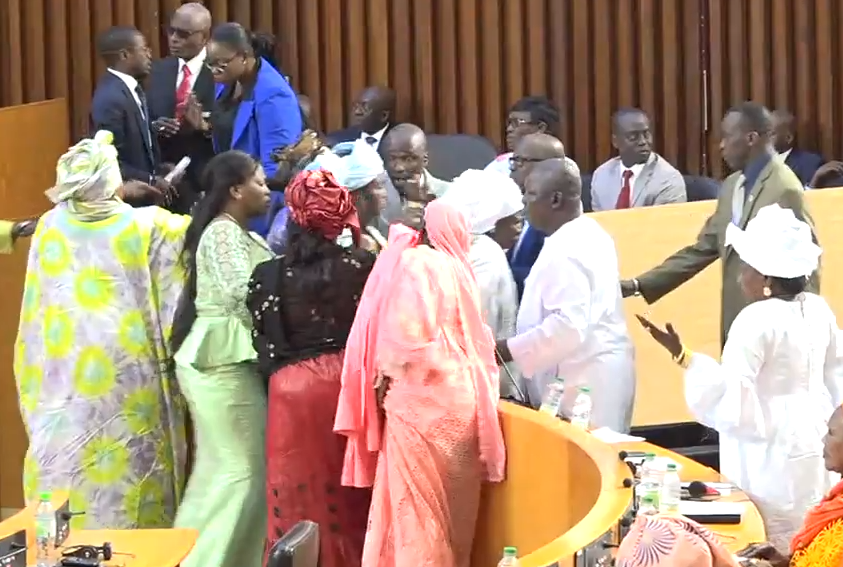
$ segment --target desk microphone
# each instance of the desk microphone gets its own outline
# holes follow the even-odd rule
[[[495,346],[495,353],[499,361],[501,362],[500,367],[503,369],[509,380],[514,387],[518,396],[518,398],[522,405],[526,407],[532,407],[529,399],[517,384],[517,382],[509,370],[506,363],[504,363],[499,351]]]
[[[63,521],[68,522],[74,517],[81,516],[87,513],[83,511],[79,512],[65,511],[59,514],[59,518]]]
[[[712,487],[701,481],[697,480],[690,482],[687,489],[690,500],[700,500],[711,499],[721,496],[720,492]]]

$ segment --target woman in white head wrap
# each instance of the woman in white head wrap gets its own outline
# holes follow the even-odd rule
[[[447,201],[465,216],[470,226],[472,237],[469,259],[479,287],[483,314],[497,341],[507,338],[515,333],[518,304],[517,288],[503,249],[489,234],[494,232],[498,224],[508,224],[510,219],[517,217],[523,208],[522,195],[516,184],[508,177],[493,171],[468,170],[455,179],[451,188],[440,199]],[[501,379],[501,395],[505,397],[516,395],[517,391],[504,370]],[[508,369],[510,376],[514,376],[511,365]]]
[[[822,249],[813,242],[810,226],[796,218],[792,211],[776,204],[762,208],[743,230],[733,225],[727,227],[726,242],[745,264],[740,281],[743,292],[752,302],[739,313],[731,328],[719,363],[707,355],[687,349],[670,323],[664,331],[639,315],[640,322],[685,370],[685,398],[696,420],[720,432],[720,471],[752,497],[764,517],[770,541],[779,549],[785,549],[810,507],[820,501],[834,480],[824,466],[823,439],[832,410],[843,402],[843,386],[838,373],[838,329],[835,316],[823,298],[805,291],[809,275],[817,269]]]
[[[334,153],[341,156],[341,161],[335,169],[330,169],[341,185],[347,187],[354,200],[363,234],[361,240],[361,247],[376,253],[386,245],[386,239],[374,225],[386,204],[386,188],[387,176],[382,158],[373,147],[361,139],[351,142],[339,144],[334,147]],[[350,243],[350,234],[344,234],[341,238]]]
[[[71,507],[87,512],[73,521],[84,528],[140,528],[171,527],[185,479],[186,444],[184,404],[171,371],[168,333],[184,280],[177,261],[190,217],[175,215],[159,207],[131,208],[120,199],[123,187],[110,132],[98,132],[94,138],[80,141],[58,160],[56,185],[46,193],[56,206],[41,217],[31,243],[14,362],[21,411],[30,442],[24,465],[24,492],[29,503],[43,490],[70,490]]]

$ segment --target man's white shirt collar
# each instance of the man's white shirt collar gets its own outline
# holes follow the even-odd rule
[[[389,126],[389,123],[377,132],[371,134],[364,131],[361,131],[360,139],[366,140],[370,137],[376,139],[375,146],[379,145],[386,131]]]
[[[116,70],[112,68],[108,68],[107,71],[111,73],[121,79],[124,83],[134,95],[139,83],[135,78],[125,73]]]
[[[181,78],[185,66],[190,70],[191,76],[195,78],[201,71],[207,56],[207,48],[203,48],[196,56],[188,61],[179,58],[179,66],[178,73]]]

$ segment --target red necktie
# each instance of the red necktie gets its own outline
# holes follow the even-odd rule
[[[628,169],[623,172],[623,182],[621,190],[616,203],[616,209],[626,209],[630,207],[631,201],[631,185],[630,181],[633,175],[633,171]]]
[[[183,76],[181,82],[178,86],[176,93],[176,118],[182,118],[184,114],[185,109],[191,90],[191,85],[190,81],[191,75],[190,69],[185,64],[182,69]]]

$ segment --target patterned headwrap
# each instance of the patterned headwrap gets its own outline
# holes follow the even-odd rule
[[[738,563],[732,554],[727,551],[713,532],[693,521],[678,515],[656,515],[654,516],[638,516],[635,523],[620,545],[616,558],[616,566],[621,567],[652,567],[682,565],[689,567],[737,567]]]
[[[44,193],[54,203],[67,203],[68,209],[83,220],[90,221],[100,220],[110,216],[118,209],[126,206],[117,195],[117,191],[123,185],[117,157],[117,150],[113,145],[113,136],[112,132],[101,130],[93,138],[81,140],[59,158],[56,168],[56,185]]]
[[[336,240],[346,227],[350,228],[355,244],[359,242],[360,228],[356,210],[348,190],[339,184],[330,172],[321,169],[312,171],[303,171],[294,178],[285,191],[286,203],[290,210],[290,215],[294,222],[303,228],[320,234],[330,241]]]

